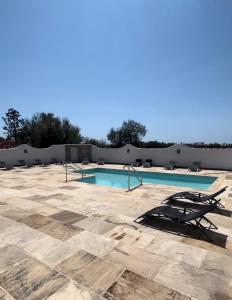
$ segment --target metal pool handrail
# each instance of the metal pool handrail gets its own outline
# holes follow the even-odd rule
[[[142,185],[143,185],[143,178],[142,176],[138,176],[136,173],[136,169],[131,165],[124,165],[123,167],[124,171],[127,167],[128,171],[128,191],[131,191],[137,188]],[[140,183],[136,186],[132,188],[131,187],[131,180],[132,172],[133,174]]]
[[[85,174],[84,169],[82,168],[78,165],[77,164],[70,161],[65,161],[63,164],[64,168],[65,166],[66,174],[66,183],[68,180],[68,167],[72,168],[72,169],[80,171],[81,177],[83,178]],[[71,166],[69,165],[67,164],[71,164]]]

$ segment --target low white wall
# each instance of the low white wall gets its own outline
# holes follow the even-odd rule
[[[138,148],[131,145],[127,145],[121,148],[99,148],[92,145],[91,149],[93,162],[96,162],[100,158],[104,158],[106,163],[112,163],[125,164],[134,162],[137,158],[146,159],[152,159],[155,166],[162,166],[172,160],[176,161],[178,167],[188,167],[195,161],[201,161],[202,165],[202,168],[215,169],[232,170],[232,149],[209,149],[193,148],[180,144],[181,145],[176,144],[168,148]],[[8,164],[17,165],[19,160],[24,160],[28,163],[33,163],[35,159],[40,159],[44,162],[50,162],[52,158],[56,158],[59,161],[65,161],[65,145],[54,145],[48,148],[34,148],[28,145],[21,145],[17,147],[9,149],[0,149],[0,161],[4,161]]]
[[[202,164],[202,168],[215,169],[232,170],[232,149],[213,149],[193,148],[186,146],[182,144],[177,144],[167,148],[138,148],[131,145],[127,145],[120,148],[97,148],[96,146],[92,146],[92,155],[93,161],[97,161],[99,157],[100,158],[104,158],[105,162],[112,163],[117,163],[121,164],[130,163],[134,162],[136,158],[147,159],[152,159],[155,166],[162,166],[172,160],[177,161],[177,166],[182,167],[187,167],[192,165],[193,161],[200,161]]]
[[[51,147],[47,148],[35,148],[30,146],[26,144],[24,144],[17,147],[8,149],[0,149],[0,161],[5,161],[7,164],[12,165],[16,165],[18,164],[18,160],[25,160],[26,163],[34,163],[36,158],[37,159],[41,159],[43,163],[44,162],[50,162],[52,158],[56,158],[59,161],[64,161],[65,159],[65,150],[64,145],[52,145]]]

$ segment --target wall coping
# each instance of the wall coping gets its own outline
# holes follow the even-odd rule
[[[26,144],[22,144],[16,147],[5,149],[0,149],[0,153],[2,151],[9,151],[25,148],[29,149],[46,150],[56,147],[68,146],[82,146],[87,145],[97,149],[117,150],[125,148],[136,149],[144,150],[145,149],[160,151],[166,150],[169,149],[175,149],[188,150],[207,151],[231,151],[232,149],[232,148],[196,148],[192,147],[182,144],[175,144],[171,146],[164,148],[146,148],[137,147],[131,144],[127,144],[121,147],[115,148],[110,148],[98,147],[94,145],[90,144],[55,144],[50,146],[46,148],[41,148],[33,147],[30,145]]]
[[[168,147],[162,148],[151,148],[145,147],[143,148],[135,146],[131,144],[127,144],[121,147],[115,148],[110,148],[98,147],[94,145],[91,146],[94,147],[98,149],[115,149],[132,148],[143,150],[144,149],[151,149],[159,151],[170,149],[179,149],[179,147],[182,151],[183,149],[190,150],[201,150],[208,151],[219,150],[228,151],[232,150],[232,148],[199,148],[191,147],[187,145],[183,144],[175,144]]]

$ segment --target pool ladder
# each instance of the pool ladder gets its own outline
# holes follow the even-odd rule
[[[81,176],[81,178],[83,178],[85,174],[84,169],[82,168],[78,165],[77,164],[70,161],[65,161],[63,164],[64,168],[65,166],[66,182],[68,181],[68,169],[71,168],[73,170],[80,172]]]
[[[137,188],[141,186],[142,184],[143,186],[143,177],[141,176],[136,175],[136,169],[131,165],[124,165],[123,167],[124,171],[126,168],[128,171],[128,191],[132,191]],[[139,184],[137,186],[131,187],[131,176],[137,177],[136,178],[139,182]]]

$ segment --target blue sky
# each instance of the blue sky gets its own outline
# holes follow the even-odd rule
[[[31,117],[34,112],[52,112],[61,117],[67,117],[75,124],[81,127],[83,135],[96,138],[105,138],[110,128],[120,126],[123,120],[133,119],[146,125],[148,132],[145,140],[184,142],[202,141],[209,142],[232,142],[232,0],[83,0],[0,0],[0,116],[11,107],[17,108],[24,117]],[[0,128],[4,124],[0,120]]]

